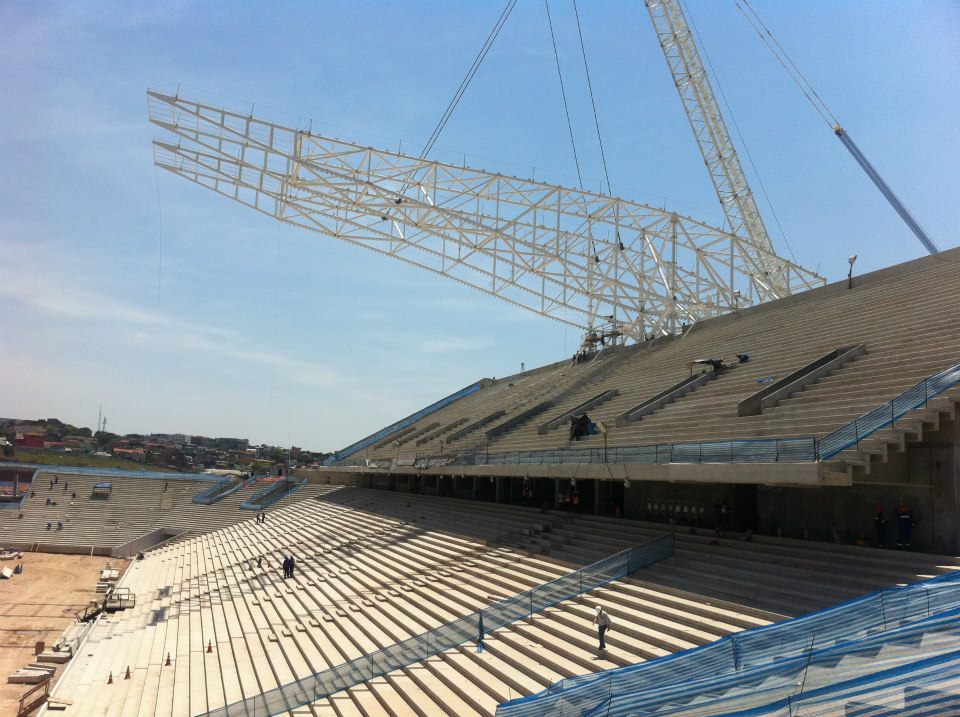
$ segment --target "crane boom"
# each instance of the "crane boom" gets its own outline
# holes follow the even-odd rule
[[[790,293],[784,265],[771,260],[773,247],[728,131],[679,0],[645,0],[645,4],[704,161],[732,233],[743,237],[748,243],[748,251],[753,252],[760,272],[752,278],[762,301],[780,298]]]

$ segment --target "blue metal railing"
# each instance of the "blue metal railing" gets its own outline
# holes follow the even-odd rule
[[[577,449],[559,449],[502,453],[480,453],[458,456],[455,464],[495,465],[524,464],[568,464],[613,463],[644,464],[666,463],[808,462],[816,460],[816,441],[812,436],[801,438],[745,440],[660,444],[630,447]]]
[[[960,383],[960,363],[923,380],[893,399],[821,438],[803,437],[674,443],[608,448],[564,448],[508,452],[465,452],[444,456],[417,456],[416,468],[451,465],[514,465],[615,463],[620,464],[706,463],[755,463],[810,462],[827,460],[879,430],[893,424],[909,412],[925,405],[929,400]],[[368,465],[364,459],[338,463],[348,467],[362,467]]]
[[[459,399],[476,392],[483,386],[484,381],[480,380],[463,388],[436,402],[366,437],[335,453],[324,461],[324,465],[333,465],[340,462],[351,455],[372,445],[387,436],[411,425],[425,416],[435,412]]]
[[[418,456],[415,467],[420,468],[450,465],[524,465],[557,464],[579,465],[594,463],[634,464],[638,463],[659,464],[672,463],[811,462],[816,460],[816,439],[812,437],[698,442],[609,448],[569,449],[565,448],[497,453],[478,452],[441,456]],[[368,465],[364,459],[340,464],[349,467],[362,467]]]
[[[189,480],[220,481],[220,476],[207,473],[183,473],[99,467],[89,467],[65,465],[20,463],[21,462],[4,462],[3,466],[35,468],[38,472],[51,473],[62,475],[95,475],[138,478],[146,478],[169,481]]]
[[[960,383],[960,363],[924,379],[892,400],[878,407],[822,438],[818,442],[818,460],[829,459],[877,431],[893,424],[909,412],[925,405],[932,398]]]
[[[674,534],[669,533],[647,542],[622,551],[583,568],[519,594],[496,602],[483,609],[401,642],[247,699],[212,710],[200,717],[265,717],[287,712],[408,665],[416,663],[465,643],[475,641],[481,646],[485,634],[621,578],[674,555]]]
[[[221,491],[228,487],[232,481],[229,479],[225,479],[219,481],[212,486],[203,490],[192,496],[192,502],[198,504],[209,505],[215,502],[215,496]]]
[[[304,479],[294,484],[288,479],[283,479],[271,483],[256,493],[240,505],[240,509],[251,510],[262,510],[277,501],[295,492],[307,484],[307,480]]]
[[[25,490],[18,494],[17,489],[20,480],[14,479],[14,500],[0,502],[0,509],[6,509],[19,510],[22,506],[23,502],[30,494],[37,476],[41,470],[35,470],[32,474]]]
[[[960,612],[960,573],[955,572],[915,584],[884,589],[830,608],[796,618],[731,634],[709,644],[649,661],[601,672],[567,678],[534,695],[515,699],[499,705],[496,717],[542,717],[559,713],[560,705],[564,715],[601,715],[650,714],[661,702],[686,691],[684,703],[701,694],[719,693],[726,683],[759,683],[757,672],[806,660],[812,655],[824,653],[850,642],[879,641],[881,646],[898,631],[909,630],[911,625],[923,627],[924,622]],[[754,690],[756,703],[763,704],[763,695]],[[611,695],[617,696],[616,704],[610,704]]]
[[[251,478],[244,480],[239,480],[231,487],[232,479],[225,479],[219,482],[215,485],[196,494],[192,498],[192,502],[205,505],[210,505],[223,499],[233,494],[242,488],[250,485],[254,482],[255,478]]]

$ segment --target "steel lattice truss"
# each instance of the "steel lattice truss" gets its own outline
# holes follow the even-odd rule
[[[755,261],[764,271],[764,275],[756,277],[763,300],[783,297],[790,292],[789,279],[782,273],[779,260],[772,260],[773,247],[738,157],[682,9],[680,0],[644,0],[663,52],[709,174],[732,232],[747,237],[756,249]]]
[[[788,293],[823,284],[823,278],[752,244],[745,238],[665,210],[611,197],[371,148],[318,135],[175,96],[148,91],[149,120],[179,137],[176,142],[154,141],[154,157],[156,165],[284,222],[362,246],[458,281],[536,313],[584,329],[613,322],[628,339],[678,331],[681,325],[770,298],[769,266],[784,275]]]

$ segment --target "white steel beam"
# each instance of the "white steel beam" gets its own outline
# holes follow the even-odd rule
[[[341,141],[172,95],[148,91],[149,120],[177,137],[176,141],[154,141],[154,162],[160,167],[282,221],[364,247],[453,279],[546,317],[584,329],[613,320],[628,339],[641,340],[645,335],[677,332],[682,325],[734,309],[734,292],[740,290],[739,307],[770,297],[765,276],[771,266],[787,279],[788,293],[822,284],[824,279],[770,252],[756,249],[746,238],[668,211],[617,198],[429,160]]]

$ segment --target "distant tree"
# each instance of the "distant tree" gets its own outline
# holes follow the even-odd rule
[[[102,448],[115,441],[120,437],[116,434],[105,431],[98,431],[94,436],[98,447]]]

